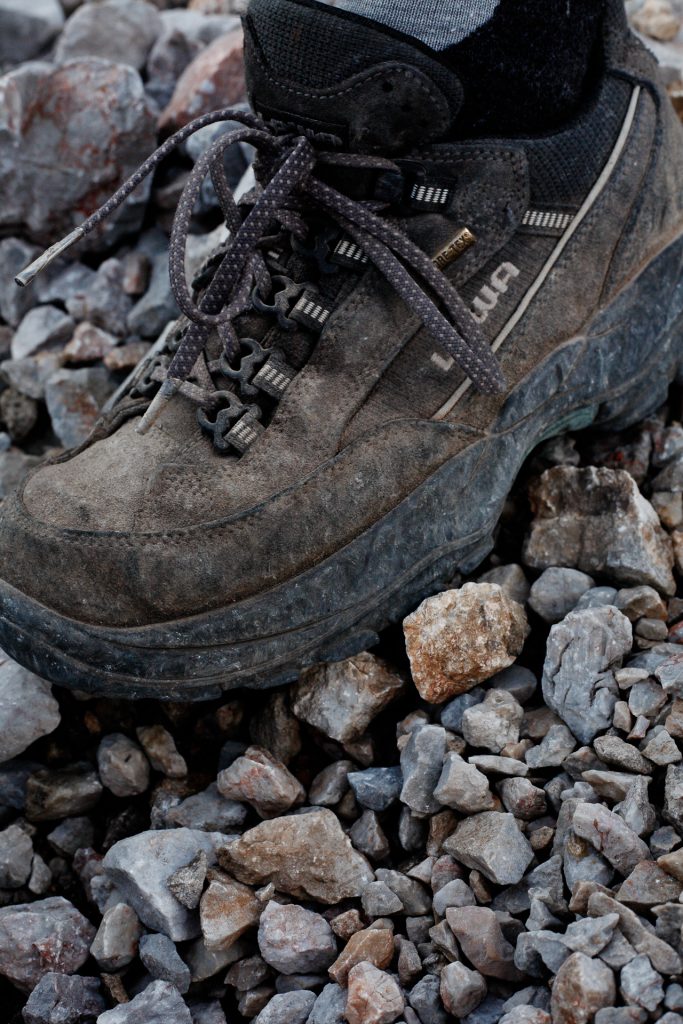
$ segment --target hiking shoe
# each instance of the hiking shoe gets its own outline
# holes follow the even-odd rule
[[[211,697],[235,686],[267,687],[294,679],[304,665],[348,656],[375,644],[378,633],[459,572],[470,572],[486,557],[507,494],[527,454],[545,438],[590,424],[629,425],[662,402],[681,362],[683,189],[682,132],[650,56],[628,31],[621,0],[610,2],[604,32],[602,66],[580,111],[562,129],[536,137],[459,139],[458,118],[464,95],[456,74],[422,44],[346,12],[295,0],[253,0],[245,21],[247,74],[255,115],[218,112],[184,129],[141,168],[128,192],[190,131],[222,118],[241,122],[197,163],[179,207],[171,244],[171,278],[183,315],[115,397],[86,444],[35,471],[1,511],[0,645],[14,658],[55,682],[114,695],[186,699]],[[183,251],[194,200],[211,170],[232,239],[205,266],[190,290],[184,282]],[[221,147],[241,138],[257,147],[259,187],[237,209],[221,174]],[[24,279],[96,223],[129,193],[124,189],[66,242],[55,247]]]

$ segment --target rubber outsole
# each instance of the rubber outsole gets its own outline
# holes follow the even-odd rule
[[[374,646],[383,627],[399,620],[458,573],[471,573],[489,553],[503,504],[526,457],[541,442],[560,433],[593,425],[623,428],[644,418],[662,403],[683,362],[683,235],[658,254],[589,325],[583,335],[566,341],[513,390],[489,434],[446,463],[388,515],[333,556],[298,577],[250,599],[207,614],[138,629],[112,629],[84,624],[61,616],[0,581],[0,646],[12,657],[54,683],[108,696],[178,700],[210,700],[235,687],[269,688],[296,679],[303,667],[319,662],[339,660]]]

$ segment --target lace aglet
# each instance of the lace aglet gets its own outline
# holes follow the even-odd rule
[[[16,284],[21,287],[25,287],[52,262],[66,251],[86,234],[82,227],[78,227],[58,242],[52,245],[15,277]]]
[[[177,393],[181,382],[173,378],[167,378],[162,385],[136,428],[136,432],[140,435],[146,434],[157,421],[168,404]]]

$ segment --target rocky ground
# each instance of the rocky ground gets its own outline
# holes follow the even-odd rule
[[[476,575],[429,599],[372,651],[339,665],[309,670],[298,684],[267,696],[239,692],[206,705],[116,702],[55,690],[7,659],[0,660],[0,1005],[7,1024],[306,1024],[439,1024],[458,1017],[470,1024],[632,1024],[683,1021],[683,599],[675,594],[683,569],[683,406],[679,390],[650,420],[614,436],[587,434],[549,442],[530,459],[509,501],[493,554]],[[23,293],[14,288],[12,275],[43,245],[71,227],[173,129],[207,108],[245,98],[234,0],[191,0],[190,4],[0,0],[0,313],[0,498],[37,459],[86,437],[101,405],[175,313],[167,281],[167,234],[179,188],[206,141],[206,132],[169,163],[96,242]],[[628,5],[666,64],[674,100],[683,92],[681,13],[651,0]],[[190,259],[200,263],[221,230],[214,196],[207,187],[194,226]],[[229,171],[234,185],[248,172],[249,152],[237,151]]]

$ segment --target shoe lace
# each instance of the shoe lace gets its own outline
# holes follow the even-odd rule
[[[206,427],[216,429],[206,412],[228,402],[219,415],[222,426],[245,412],[257,418],[254,406],[243,406],[234,392],[211,389],[208,373],[200,375],[204,385],[190,381],[212,331],[217,331],[222,344],[221,373],[234,379],[241,373],[231,369],[246,342],[237,335],[236,320],[249,309],[255,296],[269,294],[274,278],[262,246],[276,223],[300,240],[306,233],[305,210],[311,208],[330,219],[355,242],[422,323],[437,344],[451,356],[480,392],[493,395],[505,390],[505,379],[484,335],[462,297],[433,261],[398,227],[379,214],[380,202],[354,200],[315,175],[316,169],[353,169],[401,173],[399,165],[382,157],[340,151],[340,141],[329,135],[303,133],[283,124],[268,122],[251,113],[226,107],[196,119],[168,138],[96,212],[17,276],[17,284],[26,285],[52,261],[99,226],[185,140],[207,125],[230,121],[241,125],[218,137],[198,159],[188,177],[174,216],[169,249],[170,282],[178,306],[188,323],[168,365],[159,372],[161,387],[136,429],[143,434],[157,418],[165,403],[180,392],[198,404]],[[193,212],[206,177],[210,175],[230,237],[222,253],[212,261],[210,278],[199,299],[194,296],[186,278],[185,257]],[[228,183],[224,166],[224,151],[239,142],[252,144],[259,154],[261,185],[254,200],[240,208]],[[250,356],[257,358],[256,348],[251,348]]]

